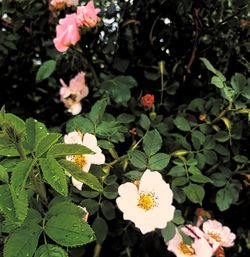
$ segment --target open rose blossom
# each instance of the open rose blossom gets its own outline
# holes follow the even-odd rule
[[[154,95],[148,94],[145,95],[141,97],[141,103],[144,108],[150,110],[154,104]]]
[[[77,25],[76,12],[72,14],[66,15],[66,17],[62,19],[59,20],[59,24],[56,27],[56,37],[53,41],[56,48],[59,52],[63,52],[67,50],[68,49],[70,45],[75,45],[80,39],[80,35],[79,30]]]
[[[230,247],[234,245],[234,241],[236,237],[234,233],[231,233],[231,231],[228,227],[224,226],[219,222],[215,220],[209,220],[205,222],[204,222],[202,227],[207,239],[211,245],[212,244],[218,243],[220,246],[225,247]]]
[[[188,230],[182,230],[185,234],[194,238],[194,242],[190,245],[186,244],[183,240],[182,237],[177,229],[174,237],[166,243],[168,246],[168,250],[172,252],[178,257],[210,257],[214,254],[214,250],[203,236],[203,232],[197,227],[196,226],[195,232],[196,233],[191,236],[189,231],[189,233],[188,234]]]
[[[90,168],[91,164],[95,164],[100,165],[105,163],[105,157],[102,152],[101,148],[97,145],[97,140],[95,136],[91,134],[87,133],[83,134],[79,132],[75,131],[64,136],[64,142],[67,144],[78,144],[86,146],[88,148],[94,152],[93,154],[76,155],[66,156],[66,159],[70,161],[74,162],[81,168],[83,172],[88,172]],[[75,187],[79,190],[81,190],[83,184],[79,181],[72,177],[72,182]]]
[[[76,6],[80,3],[79,2],[78,0],[51,0],[50,2],[50,6],[51,5],[53,9],[60,9],[65,7],[65,4],[67,7]]]
[[[86,26],[90,28],[91,28],[95,27],[100,20],[100,19],[97,15],[100,11],[100,9],[99,8],[95,8],[93,1],[89,1],[86,6],[81,6],[77,7],[77,18],[78,26]]]
[[[157,228],[162,229],[166,227],[167,223],[173,219],[175,209],[173,205],[172,207],[173,194],[169,186],[163,179],[160,173],[155,171],[151,171],[147,169],[142,176],[140,180],[139,184],[127,182],[119,186],[118,191],[120,197],[116,198],[116,202],[119,208],[123,213],[123,218],[126,220],[130,220],[135,223],[135,226],[140,229],[143,234],[153,231]]]
[[[60,89],[60,99],[64,104],[67,109],[68,107],[68,111],[74,115],[79,114],[82,108],[80,101],[85,97],[88,95],[89,91],[88,87],[86,84],[85,77],[85,73],[81,71],[72,79],[70,81],[68,87],[62,79],[60,79],[60,82],[62,86]]]

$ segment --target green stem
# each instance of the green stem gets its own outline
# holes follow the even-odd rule
[[[94,252],[93,257],[99,257],[100,255],[101,250],[102,246],[98,243],[97,242],[94,250]]]

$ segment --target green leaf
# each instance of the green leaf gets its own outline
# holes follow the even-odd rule
[[[9,179],[7,170],[4,166],[0,165],[0,181],[4,182],[5,183],[9,183]]]
[[[129,159],[132,165],[137,168],[141,170],[145,169],[147,166],[147,156],[142,152],[138,150],[134,150],[129,152]]]
[[[51,147],[51,146],[55,144],[61,136],[61,134],[57,133],[51,133],[45,136],[45,137],[41,139],[37,145],[36,151],[36,156],[39,157],[41,156],[48,151]]]
[[[215,134],[215,139],[219,142],[225,142],[229,140],[230,138],[228,132],[222,131],[218,131],[216,135]]]
[[[187,174],[186,173],[186,172],[184,167],[182,166],[176,166],[172,167],[168,173],[168,175],[169,175],[173,177],[181,177]]]
[[[89,114],[89,117],[92,122],[96,125],[100,123],[102,120],[103,115],[105,111],[107,105],[107,101],[106,99],[103,99],[99,100],[93,105]]]
[[[46,224],[45,229],[45,233],[53,240],[57,243],[63,246],[72,247],[80,246],[91,242],[96,239],[95,238],[94,232],[88,224],[78,217],[72,215],[66,214],[59,214],[61,215],[54,216],[50,218]]]
[[[81,202],[81,206],[86,207],[86,208],[90,215],[92,215],[96,213],[99,209],[99,204],[96,200],[92,199],[86,199]]]
[[[217,160],[217,156],[215,152],[210,150],[204,150],[204,155],[206,163],[210,165],[214,165],[216,163],[218,159]]]
[[[96,236],[97,239],[96,239],[99,244],[102,244],[106,238],[108,233],[108,226],[106,222],[103,218],[97,216],[95,220],[94,221],[92,226],[95,232]]]
[[[149,130],[151,123],[151,122],[147,115],[143,114],[141,114],[139,122],[139,124],[143,129],[147,131],[148,130]]]
[[[132,122],[136,119],[135,118],[133,115],[125,113],[120,113],[122,114],[118,115],[117,120],[119,123],[127,124]]]
[[[215,76],[213,76],[211,80],[211,84],[215,85],[217,88],[223,88],[224,87],[224,83],[223,82],[219,77]]]
[[[10,186],[10,190],[12,198],[14,208],[15,208],[16,215],[17,221],[18,224],[22,224],[27,215],[28,211],[28,194],[26,190],[23,190],[19,192],[19,195],[16,194],[12,186]]]
[[[231,84],[233,88],[236,92],[237,93],[238,93],[243,90],[246,84],[246,78],[243,74],[239,73],[235,73],[232,77],[231,80]]]
[[[64,160],[60,160],[59,162],[66,171],[73,177],[77,180],[93,189],[97,191],[102,192],[103,189],[102,186],[99,181],[95,176],[90,173],[83,172],[75,163],[70,161]]]
[[[177,128],[182,131],[190,131],[191,129],[189,122],[184,118],[179,116],[174,119],[174,123]]]
[[[103,214],[107,220],[111,220],[115,218],[116,217],[115,212],[115,208],[111,201],[107,200],[103,200],[101,203],[101,209]]]
[[[26,182],[29,175],[35,163],[34,160],[30,159],[26,159],[21,161],[14,167],[11,178],[11,184],[17,196],[23,191],[26,185]]]
[[[108,150],[115,147],[113,143],[107,140],[98,140],[98,145],[102,148]]]
[[[193,131],[191,135],[191,137],[192,143],[195,149],[198,150],[199,150],[201,145],[203,145],[205,141],[205,137],[203,133],[199,131]]]
[[[235,155],[233,158],[233,160],[239,163],[247,163],[248,162],[248,158],[246,156],[242,155]]]
[[[35,253],[34,257],[68,257],[68,255],[61,247],[54,245],[50,244],[46,244],[41,246],[40,246]]]
[[[154,155],[149,158],[148,165],[149,169],[154,170],[161,170],[165,168],[166,168],[169,163],[171,156],[167,154],[163,153],[158,153]]]
[[[56,61],[52,60],[47,60],[49,61],[44,62],[39,68],[36,74],[36,81],[39,82],[43,80],[48,78],[54,71],[56,67]]]
[[[111,136],[117,133],[118,133],[118,132],[120,128],[121,127],[119,123],[115,121],[103,121],[97,126],[96,130],[96,134],[101,136],[105,136],[106,137]]]
[[[41,139],[47,135],[47,130],[44,124],[33,119],[34,118],[30,118],[26,120],[26,139],[28,148],[30,151],[34,151],[38,143]]]
[[[176,177],[178,178],[174,178],[172,181],[172,187],[181,186],[182,186],[188,183],[189,181],[187,177]]]
[[[230,156],[230,152],[227,148],[220,144],[217,144],[214,149],[216,152],[224,156]]]
[[[203,187],[201,186],[196,184],[190,183],[189,185],[183,188],[183,190],[189,200],[194,203],[199,203],[201,206],[202,202],[202,201],[205,195],[205,191]]]
[[[176,231],[176,228],[173,222],[168,222],[166,227],[163,229],[161,229],[161,233],[163,237],[165,242],[167,242],[172,239],[175,235]]]
[[[4,114],[4,119],[2,120],[6,121],[4,122],[9,121],[19,133],[23,132],[25,129],[25,123],[22,119],[15,115],[11,113],[8,113]],[[0,126],[1,124],[1,117],[0,119]]]
[[[142,172],[141,171],[133,170],[131,171],[130,171],[126,173],[125,174],[126,177],[133,181],[140,179],[142,175]]]
[[[116,182],[115,184],[109,185],[104,188],[103,193],[106,198],[111,199],[115,199],[118,195],[118,188],[119,186]]]
[[[239,197],[239,193],[242,188],[242,186],[240,182],[236,180],[232,180],[232,182],[231,183],[227,183],[225,187],[219,190],[216,195],[216,203],[220,211],[224,211],[228,209],[233,203],[237,202],[237,201]]]
[[[62,157],[70,155],[92,154],[93,152],[88,148],[83,145],[77,144],[68,144],[60,143],[52,146],[47,153],[47,156],[52,156],[56,158],[57,157]]]
[[[209,61],[205,58],[200,58],[200,59],[204,64],[208,70],[215,74],[216,74],[217,71],[216,70],[212,65],[210,62],[211,61]]]
[[[8,219],[14,222],[16,218],[14,205],[13,204],[11,193],[8,185],[0,185],[0,200],[1,198],[0,205],[0,212],[4,214]]]
[[[197,153],[196,155],[196,159],[198,162],[197,166],[199,169],[203,169],[205,165],[206,161],[205,156],[201,153]]]
[[[250,86],[245,86],[245,87],[242,92],[242,95],[249,100],[250,100]]]
[[[103,92],[107,92],[112,100],[119,104],[125,104],[129,101],[131,97],[131,93],[130,91],[133,87],[137,86],[137,83],[133,77],[129,76],[118,76],[113,79],[109,80],[107,80],[101,84],[101,91]]]
[[[95,128],[93,123],[90,119],[79,116],[78,116],[69,120],[66,125],[66,130],[68,133],[74,131],[79,131],[83,133],[87,133],[94,134],[95,132]]]
[[[208,177],[201,174],[195,174],[191,176],[190,175],[190,180],[194,181],[192,182],[203,183],[213,183],[213,181]]]
[[[185,223],[185,221],[182,215],[181,211],[176,209],[174,213],[174,217],[172,221],[172,222],[177,225],[180,225]]]
[[[39,238],[41,233],[42,233],[42,228],[36,224],[30,224],[30,225],[16,230],[15,232],[10,235],[4,247],[4,257],[22,257],[33,256],[34,253],[37,247]]]
[[[49,158],[42,158],[39,160],[43,175],[48,184],[50,184],[53,189],[59,193],[64,196],[66,196],[68,195],[68,191],[67,182],[66,176],[64,171],[60,164],[51,156],[47,157]]]
[[[161,136],[157,130],[155,129],[156,130],[148,131],[143,139],[143,148],[148,157],[152,156],[160,150],[162,146],[162,140]]]
[[[213,182],[213,185],[217,187],[221,187],[225,185],[226,185],[227,182],[231,175],[230,173],[225,172],[222,172],[218,173],[213,173],[210,177],[210,178]]]
[[[56,203],[51,206],[46,214],[46,219],[50,219],[51,217],[56,216],[61,214],[77,216],[77,217],[82,218],[84,215],[84,213],[82,209],[78,206],[75,204],[69,201],[62,201]]]

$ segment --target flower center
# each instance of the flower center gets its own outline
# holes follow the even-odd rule
[[[86,164],[87,163],[86,159],[84,155],[74,155],[73,157],[73,161],[82,169]]]
[[[209,232],[208,235],[216,241],[219,242],[221,242],[221,238],[219,234],[217,233]]]
[[[179,244],[179,248],[182,253],[188,256],[193,256],[195,254],[195,250],[189,245],[185,244],[183,241]]]
[[[139,197],[137,206],[145,210],[146,211],[150,210],[151,209],[155,206],[156,206],[155,198],[153,193],[149,192],[151,193],[140,193],[140,196]]]

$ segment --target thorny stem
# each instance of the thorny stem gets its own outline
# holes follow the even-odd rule
[[[39,179],[39,183],[36,178],[34,170],[32,170],[29,175],[32,183],[37,193],[40,197],[43,203],[46,204],[47,204],[48,200],[47,202],[46,191],[43,182],[42,183],[40,172],[38,172]],[[23,160],[27,159],[24,149],[20,140],[16,140],[15,142],[15,146],[20,155],[20,159]]]

